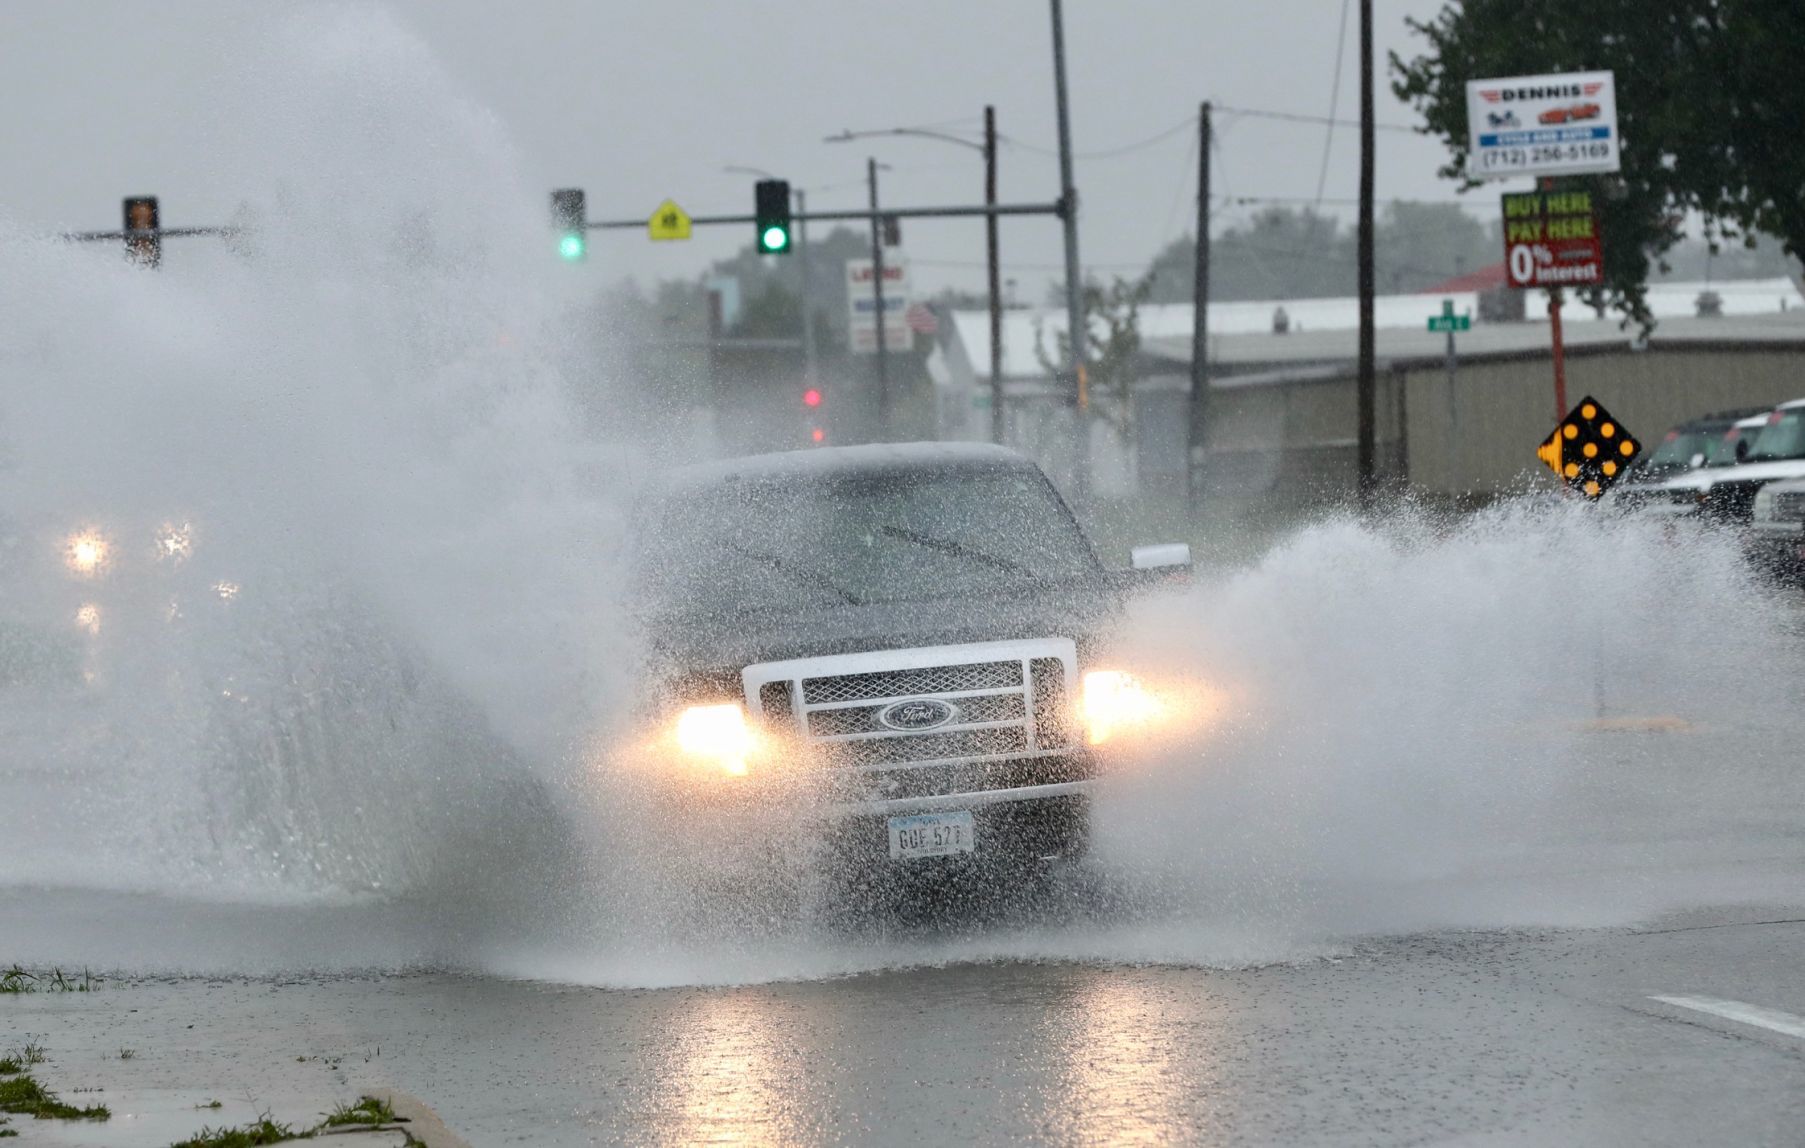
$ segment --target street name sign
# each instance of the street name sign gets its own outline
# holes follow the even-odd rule
[[[1629,431],[1620,424],[1590,395],[1580,400],[1537,450],[1538,457],[1571,489],[1590,499],[1598,499],[1623,474],[1640,453],[1640,445]]]
[[[1427,328],[1430,332],[1465,331],[1471,328],[1471,316],[1464,314],[1455,314],[1453,300],[1444,300],[1441,315],[1428,317]]]
[[[873,289],[874,263],[869,259],[849,259],[846,264],[850,347],[854,353],[874,353],[877,349],[876,304]],[[906,262],[886,258],[884,265],[884,316],[885,346],[888,353],[912,350],[914,337],[907,315],[911,301],[908,269]]]
[[[671,199],[665,199],[648,220],[648,235],[652,241],[689,240],[692,234],[692,221],[690,215]]]
[[[1617,172],[1621,164],[1613,72],[1599,71],[1475,80],[1467,83],[1469,150],[1466,167],[1468,175],[1482,179]]]
[[[1603,281],[1603,262],[1600,231],[1590,191],[1555,191],[1504,193],[1502,203],[1506,274],[1511,287],[1593,286]]]

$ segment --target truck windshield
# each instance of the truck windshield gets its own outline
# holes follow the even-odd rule
[[[1085,581],[1101,574],[1097,559],[1073,520],[1042,477],[1031,472],[881,476],[721,487],[665,500],[647,517],[639,549],[639,585],[658,613],[714,614],[826,605],[930,600],[1012,592]]]

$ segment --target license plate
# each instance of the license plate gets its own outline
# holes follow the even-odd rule
[[[889,849],[891,858],[897,860],[975,852],[975,828],[973,816],[969,811],[891,817],[888,821]]]

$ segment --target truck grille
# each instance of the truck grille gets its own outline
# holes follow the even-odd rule
[[[1805,521],[1805,491],[1779,493],[1774,497],[1772,518],[1783,521]]]
[[[805,678],[802,683],[805,702],[811,704],[930,695],[960,691],[1021,687],[1023,668],[1020,660],[824,677]]]
[[[824,767],[866,771],[957,762],[987,762],[1066,750],[1072,745],[1069,681],[1076,671],[1075,647],[1066,638],[821,657],[755,665],[744,670],[747,699],[754,702],[770,726],[800,733],[809,759]],[[906,713],[893,708],[904,702],[924,702],[929,716],[944,719],[915,730],[905,727]],[[896,665],[900,661],[921,661],[924,655],[943,655],[945,660],[926,665]]]

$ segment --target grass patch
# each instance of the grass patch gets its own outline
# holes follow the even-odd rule
[[[258,1146],[313,1139],[333,1128],[349,1126],[379,1127],[400,1123],[389,1102],[372,1097],[365,1097],[353,1105],[340,1104],[317,1125],[297,1132],[292,1126],[275,1122],[267,1112],[253,1123],[238,1127],[204,1128],[192,1138],[180,1142],[172,1148],[258,1148]],[[409,1145],[422,1143],[404,1130]],[[219,1101],[215,1101],[205,1107],[220,1107]]]
[[[63,1103],[56,1095],[43,1088],[31,1075],[17,1074],[0,1079],[0,1112],[30,1116],[36,1119],[86,1119],[103,1121],[110,1119],[110,1109],[103,1105],[80,1108]]]
[[[173,1148],[251,1148],[313,1137],[313,1131],[295,1133],[289,1125],[276,1123],[267,1114],[252,1124],[234,1128],[217,1128],[205,1127],[192,1138],[177,1143]]]
[[[35,1041],[28,1041],[22,1048],[9,1053],[0,1058],[0,1076],[8,1076],[20,1074],[29,1067],[45,1061],[45,1051],[42,1045]]]
[[[324,1120],[322,1127],[333,1127],[349,1125],[377,1125],[393,1123],[397,1119],[389,1102],[373,1097],[365,1097],[355,1105],[339,1105]]]
[[[65,973],[59,968],[54,968],[48,972],[33,973],[14,963],[10,968],[0,972],[0,994],[15,994],[35,992],[93,992],[101,982],[84,967],[79,977]]]

